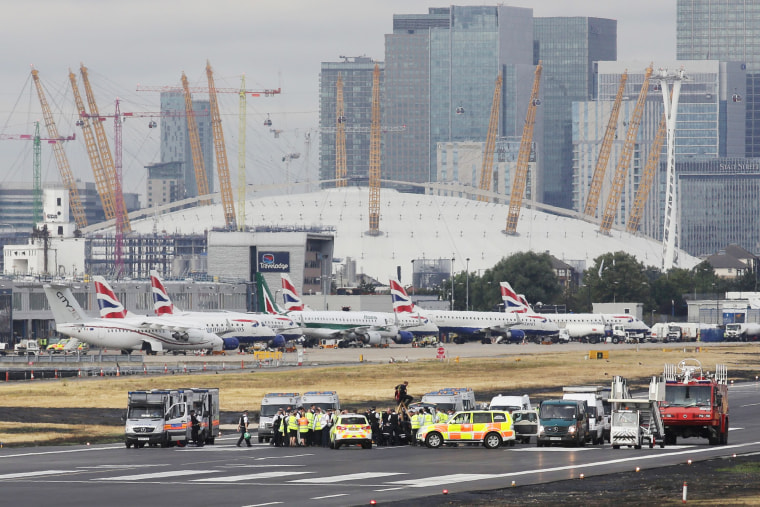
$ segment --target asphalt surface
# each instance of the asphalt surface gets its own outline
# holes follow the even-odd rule
[[[250,448],[236,446],[237,434],[224,435],[214,446],[163,449],[159,448],[126,449],[123,444],[36,448],[0,448],[0,484],[4,501],[28,505],[74,506],[100,504],[112,506],[157,505],[178,505],[258,506],[288,504],[317,506],[322,505],[367,505],[372,500],[382,503],[440,502],[445,488],[452,498],[474,492],[512,488],[537,488],[543,484],[578,479],[581,473],[590,480],[597,476],[681,465],[689,460],[698,461],[760,452],[759,423],[756,417],[760,387],[756,382],[741,383],[730,386],[731,426],[728,446],[708,446],[706,440],[687,439],[662,449],[611,449],[609,445],[578,448],[537,448],[534,443],[490,451],[478,446],[446,447],[434,450],[423,447],[384,447],[366,450],[356,447],[334,450],[318,448],[278,448],[257,444]]]

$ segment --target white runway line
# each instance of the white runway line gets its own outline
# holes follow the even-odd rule
[[[99,481],[131,481],[146,480],[191,475],[204,474],[209,473],[209,470],[173,470],[173,471],[128,475],[104,478],[98,478],[92,479]]]
[[[452,475],[436,476],[424,478],[395,481],[389,482],[389,484],[398,484],[413,487],[426,487],[451,484],[495,478],[499,475],[489,474],[450,474]]]
[[[66,474],[76,472],[73,470],[44,470],[40,471],[36,471],[18,473],[4,474],[0,475],[0,480],[24,478],[29,477],[29,478],[41,476],[45,475]]]
[[[347,496],[349,494],[334,494],[332,495],[323,496],[317,497],[312,497],[311,500],[318,500],[330,498],[334,498],[343,496]]]
[[[250,474],[231,476],[224,476],[212,478],[196,479],[191,482],[239,482],[249,480],[254,480],[290,476],[312,473],[314,472],[300,471],[274,471],[270,472],[265,472]]]
[[[292,480],[287,482],[294,483],[294,482],[301,483],[331,483],[372,478],[392,476],[395,475],[406,475],[405,473],[391,472],[365,472],[361,473],[347,474],[334,476]]]

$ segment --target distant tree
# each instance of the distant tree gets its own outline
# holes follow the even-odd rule
[[[612,253],[606,253],[596,258],[593,266],[585,271],[583,279],[585,285],[590,293],[590,299],[595,302],[643,302],[649,298],[650,288],[650,282],[645,273],[645,266],[633,256],[625,252],[620,251]]]

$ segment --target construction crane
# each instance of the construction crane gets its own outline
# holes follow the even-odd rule
[[[627,173],[629,168],[643,113],[649,86],[649,82],[652,72],[652,65],[650,64],[645,73],[641,89],[628,128],[625,140],[612,182],[612,187],[605,206],[600,229],[601,233],[608,234],[613,224],[625,183]]]
[[[516,230],[526,185],[527,175],[529,165],[536,111],[537,106],[540,105],[539,93],[540,85],[540,79],[542,71],[542,61],[539,61],[535,71],[534,81],[523,130],[511,192],[508,214],[505,232],[512,235],[516,234]]]
[[[68,159],[63,148],[62,143],[55,143],[53,146],[55,157],[64,186],[69,193],[69,198],[71,211],[78,229],[81,229],[87,226],[87,221],[85,212],[81,202],[75,180],[71,171]],[[32,68],[32,76],[40,102],[45,122],[49,137],[54,139],[60,137],[57,130],[52,113],[48,104],[36,69]]]
[[[212,69],[208,60],[206,70],[207,75],[209,92],[209,99],[211,114],[211,120],[214,148],[217,166],[217,171],[219,179],[222,204],[226,227],[231,230],[236,229],[236,222],[230,178],[221,118],[218,105]]]
[[[342,75],[339,71],[336,83],[336,140],[335,138],[336,161],[335,184],[336,188],[341,187],[346,187],[347,183],[346,179],[347,175],[346,146],[346,118],[344,114],[343,87]]]
[[[125,234],[131,231],[131,226],[123,196],[117,195],[115,168],[109,144],[101,121],[95,121],[93,124],[98,147],[102,161],[105,180],[110,183],[112,195],[111,199],[113,203],[115,217],[122,216],[122,229]],[[89,109],[89,117],[101,117],[88,76],[88,69],[82,64],[80,64],[80,74],[81,74]],[[80,116],[85,112],[81,109]],[[123,204],[119,207],[118,202]]]
[[[183,71],[181,80],[187,118],[187,125],[192,157],[196,180],[197,196],[207,195],[209,191],[208,179],[205,167],[205,162],[202,152],[197,124],[193,112],[192,98],[187,78]],[[207,205],[212,202],[209,200],[202,200],[199,205]]]
[[[97,191],[101,201],[106,221],[115,219],[114,194],[111,183],[106,174],[97,144],[88,118],[86,114],[86,110],[76,82],[76,76],[69,68],[69,77],[77,109],[80,116],[76,123],[82,130],[86,148],[94,176]]]
[[[645,204],[646,204],[661,156],[661,150],[667,134],[666,121],[665,113],[663,114],[655,137],[650,149],[649,156],[640,180],[639,185],[629,217],[626,226],[628,232],[635,233],[639,230],[641,220]]]
[[[500,101],[502,84],[502,77],[499,72],[497,78],[493,96],[492,106],[487,135],[486,142],[483,154],[480,181],[480,190],[490,191],[493,178],[493,155],[495,147],[495,143],[498,132],[498,125]],[[489,198],[480,193],[477,200],[487,202]]]
[[[618,119],[624,91],[627,80],[627,70],[622,74],[615,100],[613,104],[608,123],[599,152],[585,208],[584,214],[591,217],[595,217],[605,175],[612,147],[616,132]]]
[[[35,133],[33,136],[28,134],[12,135],[0,134],[0,140],[33,140],[33,219],[34,225],[43,221],[42,197],[41,170],[41,141],[46,141],[50,144],[54,144],[75,139],[75,135],[67,137],[47,138],[41,138],[39,120],[35,124]]]
[[[370,189],[369,202],[369,234],[377,237],[380,233],[379,227],[380,217],[380,179],[381,175],[380,142],[381,131],[380,124],[380,102],[379,67],[376,63],[373,73],[373,83],[371,109],[370,146],[369,169],[369,185]]]
[[[238,231],[245,231],[245,219],[246,213],[245,208],[246,186],[245,161],[246,146],[245,141],[246,136],[247,114],[247,106],[245,88],[245,76],[241,76],[241,87],[239,91],[239,132],[238,155],[238,224]]]

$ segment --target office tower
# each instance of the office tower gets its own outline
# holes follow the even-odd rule
[[[677,0],[677,60],[718,60],[726,62],[737,62],[745,66],[746,74],[746,94],[741,94],[739,89],[736,90],[736,99],[746,102],[746,157],[760,157],[760,2],[754,0]]]
[[[182,171],[184,178],[184,190],[186,195],[180,198],[198,196],[196,178],[187,124],[186,110],[183,92],[162,92],[160,97],[161,111],[170,113],[161,118],[160,126],[161,132],[160,163],[179,162],[183,164]],[[212,126],[208,100],[193,100],[193,106],[206,172],[209,192],[214,192],[214,155]]]
[[[375,65],[379,65],[381,91],[383,80],[383,64],[365,56],[357,57],[341,56],[342,62],[323,62],[321,66],[320,79],[320,180],[334,180],[336,172],[335,132],[336,122],[336,84],[340,74],[343,85],[343,107],[346,132],[345,141],[348,185],[367,185],[368,181],[373,74]],[[335,187],[334,182],[322,186]]]

